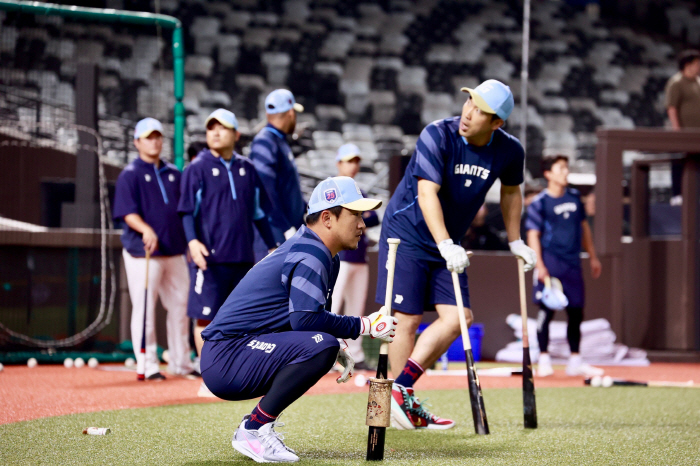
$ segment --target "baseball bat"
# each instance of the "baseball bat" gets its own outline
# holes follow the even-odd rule
[[[388,246],[389,246],[387,264],[387,277],[385,299],[385,312],[391,315],[391,309],[393,290],[393,283],[397,250],[400,243],[400,239],[394,238],[387,238]],[[381,427],[369,426],[368,440],[366,458],[367,461],[380,461],[384,459],[385,427]],[[382,342],[380,349],[376,375],[377,379],[388,379],[388,342]],[[390,404],[386,409],[390,409]]]
[[[616,378],[612,378],[612,385],[617,386],[629,386],[652,387],[661,387],[684,388],[700,388],[700,385],[695,385],[692,379],[685,382],[663,381],[635,381]],[[584,384],[591,385],[592,378],[585,378]]]
[[[529,349],[529,342],[527,318],[526,290],[523,260],[519,258],[517,260],[518,267],[520,300],[522,327],[523,337],[522,336],[523,350],[522,381],[523,387],[523,401],[524,423],[524,428],[537,428],[537,418],[534,379]]]
[[[460,323],[462,338],[465,355],[470,401],[475,430],[478,435],[485,435],[489,434],[489,429],[482,392],[479,379],[474,366],[474,359],[469,336],[464,309],[463,300],[457,272],[452,272],[452,278],[458,310],[458,314]]]
[[[146,349],[146,331],[147,311],[148,289],[148,277],[149,271],[150,251],[146,248],[145,265],[145,275],[144,298],[143,323],[141,343],[140,350],[141,356],[138,367],[137,374],[137,381],[145,381]]]

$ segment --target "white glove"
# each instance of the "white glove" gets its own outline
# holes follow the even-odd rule
[[[337,362],[341,364],[344,368],[344,370],[340,377],[337,378],[337,383],[345,383],[353,376],[353,372],[355,363],[354,357],[349,350],[346,341],[343,339],[338,339],[340,346],[337,358]]]
[[[392,316],[384,315],[385,308],[383,305],[380,311],[375,312],[366,317],[362,317],[362,328],[361,335],[368,335],[373,338],[377,338],[390,343],[393,341],[395,335],[397,323],[397,319]]]
[[[509,246],[512,253],[516,256],[523,259],[524,263],[524,271],[526,272],[532,270],[535,266],[537,262],[537,259],[535,251],[526,245],[522,239],[519,239],[515,241],[509,242]]]
[[[466,267],[470,266],[470,261],[464,248],[459,245],[455,245],[452,239],[447,239],[442,241],[438,244],[438,248],[441,255],[446,261],[448,270],[452,272],[462,273]]]
[[[291,227],[283,233],[285,240],[289,240],[291,238],[295,235],[297,231],[296,227],[293,226]]]

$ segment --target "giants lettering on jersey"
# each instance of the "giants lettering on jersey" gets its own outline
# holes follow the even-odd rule
[[[269,354],[270,353],[276,348],[276,344],[270,343],[261,342],[256,340],[252,340],[246,345],[251,347],[252,349],[256,349],[261,350]]]
[[[576,203],[572,202],[568,202],[566,203],[560,204],[554,207],[554,212],[556,215],[560,215],[563,213],[571,212],[575,212],[577,211],[577,207]]]
[[[462,174],[473,175],[481,178],[485,180],[487,179],[490,173],[490,170],[484,168],[476,165],[464,164],[456,164],[455,167],[454,174]]]

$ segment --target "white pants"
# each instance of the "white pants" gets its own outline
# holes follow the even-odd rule
[[[190,358],[189,329],[189,320],[187,316],[187,303],[189,288],[189,273],[184,255],[163,257],[153,257],[149,259],[146,334],[146,348],[145,359],[140,350],[143,332],[146,258],[135,258],[123,249],[123,255],[132,305],[131,326],[131,334],[138,371],[143,370],[146,377],[159,372],[159,363],[156,351],[157,345],[155,326],[155,306],[158,296],[167,312],[167,336],[169,357],[168,372],[175,374],[184,375],[192,372],[193,366]]]
[[[368,288],[369,270],[369,265],[361,263],[353,263],[341,261],[338,276],[332,298],[332,313],[338,314],[344,302],[344,315],[349,316],[360,317],[364,315],[366,301]],[[362,335],[355,340],[346,339],[348,347],[356,362],[361,362],[365,360],[365,356],[362,346]]]

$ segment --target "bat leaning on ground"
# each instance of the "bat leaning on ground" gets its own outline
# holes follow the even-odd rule
[[[700,388],[700,384],[696,385],[694,384],[693,379],[685,382],[661,381],[635,381],[617,378],[612,378],[612,386],[629,386],[652,387],[663,387],[686,388]],[[596,385],[592,383],[593,378],[586,378],[583,382],[587,385]]]
[[[142,335],[140,350],[141,355],[137,369],[137,380],[141,381],[145,381],[146,351],[146,332],[147,312],[148,290],[148,282],[150,255],[150,251],[146,248],[145,263],[145,275],[144,298],[143,320]]]
[[[366,460],[371,461],[381,461],[384,457],[384,448],[386,427],[373,426],[369,426]],[[387,264],[387,277],[385,299],[385,310],[390,316],[393,291],[393,283],[397,250],[400,243],[400,239],[390,237],[387,241],[389,245]],[[388,379],[388,342],[383,342],[380,347],[380,352],[377,367],[376,378],[385,380]],[[390,409],[390,402],[387,408]]]
[[[529,348],[528,323],[527,313],[525,275],[523,260],[518,257],[517,262],[518,266],[519,286],[522,327],[523,358],[522,373],[524,428],[537,428],[537,417],[534,380]]]
[[[476,434],[483,435],[489,434],[489,429],[480,382],[474,366],[474,360],[464,310],[463,300],[457,272],[452,272],[452,278],[458,311],[467,371],[470,401]],[[471,256],[471,252],[466,253]]]

